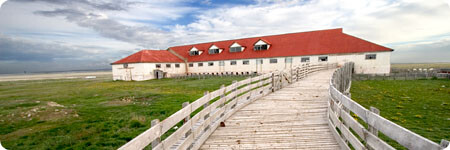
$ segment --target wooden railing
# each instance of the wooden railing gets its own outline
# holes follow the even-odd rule
[[[373,107],[369,110],[352,100],[349,92],[351,84],[351,80],[354,64],[355,63],[349,62],[335,71],[330,82],[330,98],[327,112],[329,125],[335,137],[342,149],[350,149],[350,146],[357,150],[368,149],[396,149],[378,137],[378,132],[380,132],[408,149],[421,150],[439,150],[448,146],[448,141],[442,140],[440,145],[415,133],[396,124],[384,118],[379,115],[379,110]],[[351,114],[354,114],[368,125],[367,129],[357,121]]]
[[[152,149],[191,149],[195,150],[200,148],[200,147],[216,128],[222,124],[228,118],[233,114],[248,104],[262,97],[291,83],[306,77],[308,74],[334,66],[336,64],[328,65],[319,65],[303,64],[303,65],[287,70],[269,73],[254,77],[249,78],[238,82],[234,81],[231,85],[223,86],[218,90],[211,92],[205,92],[204,96],[191,103],[185,102],[180,110],[170,116],[163,121],[153,120],[151,128],[142,133],[118,149],[124,150],[127,149],[143,149],[151,145]],[[172,128],[182,123],[180,127],[161,142],[161,137]],[[191,118],[194,113],[196,114]]]

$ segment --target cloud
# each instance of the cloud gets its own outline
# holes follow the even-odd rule
[[[90,7],[99,10],[108,10],[119,11],[123,11],[128,9],[130,5],[136,4],[138,2],[129,2],[122,0],[103,1],[101,0],[94,1],[86,0],[11,0],[9,1],[22,2],[44,2],[57,5],[68,6],[75,6],[73,5],[79,6]]]
[[[219,4],[214,1],[204,0],[196,2],[189,0],[148,1],[142,0],[74,0],[70,1],[56,0],[9,0],[5,6],[15,6],[7,11],[0,15],[0,19],[8,18],[0,26],[0,30],[9,36],[45,38],[45,42],[34,42],[2,36],[2,47],[8,46],[22,51],[16,51],[0,49],[4,53],[9,55],[0,56],[0,61],[32,61],[50,63],[57,60],[64,60],[69,63],[81,58],[87,62],[95,59],[87,56],[103,55],[101,59],[112,61],[128,55],[140,48],[151,49],[165,49],[171,46],[237,38],[287,33],[343,27],[346,33],[377,43],[391,47],[395,49],[392,58],[392,62],[414,62],[419,59],[428,60],[443,60],[449,57],[444,55],[435,55],[430,53],[446,53],[448,46],[444,46],[450,34],[450,24],[447,20],[450,15],[449,3],[437,0],[424,1],[418,0],[382,0],[378,1],[364,0],[313,0],[309,1],[299,0],[255,0],[247,5],[237,5]],[[20,48],[20,44],[36,50],[32,51]],[[120,44],[109,46],[113,42],[130,44]],[[21,18],[15,18],[15,14],[21,14]],[[94,43],[96,37],[102,42]],[[73,51],[83,51],[79,54],[74,54]],[[30,24],[33,19],[37,23]],[[104,43],[106,39],[113,39]],[[27,11],[33,13],[23,13]]]
[[[229,8],[218,8],[207,11],[197,16],[197,20],[188,25],[174,26],[176,33],[182,33],[188,35],[193,35],[202,36],[206,39],[220,39],[261,35],[285,33],[332,28],[343,27],[345,32],[382,44],[386,44],[399,42],[423,40],[436,35],[444,33],[450,33],[450,22],[447,21],[450,14],[450,10],[444,2],[432,0],[430,1],[392,1],[388,0],[382,1],[358,0],[352,1],[328,0],[304,1],[277,1],[261,0],[257,4],[245,6],[240,6]]]
[[[2,61],[53,61],[59,59],[75,58],[84,56],[82,55],[88,52],[82,53],[75,53],[81,50],[77,49],[59,44],[55,43],[50,43],[34,42],[26,40],[21,40],[8,37],[4,36],[5,35],[0,35],[0,54],[1,52],[0,59]]]
[[[25,70],[30,71],[55,71],[60,70],[87,69],[110,68],[109,64],[114,61],[133,52],[135,50],[130,50],[118,51],[109,47],[105,47],[93,45],[72,45],[63,43],[51,42],[45,42],[37,40],[18,38],[14,38],[0,34],[0,69],[0,74],[5,73],[19,73]],[[103,51],[108,50],[110,51]]]
[[[446,38],[448,39],[444,39],[434,42],[427,42],[414,44],[402,45],[393,47],[397,49],[403,49],[400,51],[395,51],[392,53],[392,57],[391,59],[393,63],[399,63],[410,62],[419,63],[442,62],[449,62],[450,54],[450,38]]]
[[[3,3],[4,3],[8,0],[0,0],[0,9],[2,7]]]

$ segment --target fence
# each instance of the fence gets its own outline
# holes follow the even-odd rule
[[[223,86],[219,89],[213,92],[205,92],[204,96],[189,104],[188,102],[183,103],[182,108],[178,111],[162,121],[154,120],[152,122],[151,128],[142,133],[118,149],[142,149],[147,147],[151,144],[152,149],[199,149],[202,144],[221,123],[237,111],[253,101],[285,86],[291,83],[299,80],[305,77],[309,74],[316,71],[326,69],[336,65],[314,65],[306,64],[289,70],[273,72],[246,79],[238,82],[234,81],[230,86]],[[168,131],[181,122],[182,126],[166,138],[161,141],[161,137]],[[191,117],[195,112],[195,116]]]
[[[180,74],[172,74],[171,73],[170,78],[179,79],[205,79],[217,77],[226,77],[239,76],[248,77],[252,77],[257,76],[262,74],[252,73],[247,72],[245,73],[203,73],[199,74],[201,73]]]
[[[353,74],[352,77],[355,80],[407,80],[426,79],[438,78],[441,79],[450,79],[450,74],[448,73],[427,72],[396,72],[398,73],[382,74]]]
[[[448,141],[442,140],[440,145],[402,127],[384,118],[379,115],[379,110],[373,107],[369,110],[363,107],[351,99],[349,91],[351,84],[352,72],[354,65],[351,61],[335,71],[330,82],[330,93],[331,97],[329,103],[327,112],[329,125],[334,135],[342,149],[350,149],[349,145],[357,150],[366,149],[395,149],[377,136],[379,132],[394,140],[401,145],[409,149],[416,149],[437,150],[442,149],[448,146]],[[351,113],[356,115],[369,126],[366,128],[352,117]],[[336,129],[339,129],[339,133]]]

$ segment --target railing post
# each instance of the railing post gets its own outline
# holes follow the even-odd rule
[[[272,77],[271,75],[272,83],[272,92],[276,91],[275,90],[275,85],[276,87],[275,82],[275,74],[276,73],[272,72]]]
[[[368,125],[369,132],[370,132],[376,136],[378,136],[378,130],[370,125]],[[380,111],[376,108],[371,106],[370,109],[370,111],[374,113],[379,115],[380,113]]]
[[[210,98],[209,91],[205,91],[204,94],[204,95],[208,95],[207,96],[208,101],[203,105],[203,109],[205,109],[209,106],[210,102]],[[206,114],[205,113],[204,120],[205,120],[210,116],[210,112]]]
[[[445,148],[449,147],[449,141],[442,139],[440,143],[441,148],[445,149]]]
[[[300,67],[297,67],[296,70],[296,81],[300,80],[299,79],[299,73]]]
[[[280,71],[280,73],[279,77],[280,81],[279,88],[277,89],[281,89],[283,86],[283,72]]]
[[[225,85],[222,84],[220,89],[223,89],[223,93],[220,95],[220,99],[223,99],[225,97],[226,91]],[[219,107],[223,107],[225,102],[223,104],[222,102],[219,106]]]
[[[237,82],[235,79],[232,83],[234,86],[232,91],[235,92],[236,91],[238,87]],[[236,103],[231,106],[232,109],[236,106],[237,102],[236,97],[237,99],[237,94],[236,94],[233,96],[233,100],[236,100]]]
[[[290,80],[292,84],[293,81],[293,71],[291,67],[290,74]]]
[[[184,117],[183,124],[187,123],[190,119],[190,112],[189,114],[185,119]],[[192,127],[185,133],[185,137],[188,137],[190,135],[192,131]],[[182,108],[184,108],[188,106],[189,104],[189,102],[185,102],[182,104]],[[192,113],[192,110],[191,111]]]
[[[189,102],[186,102],[182,103],[182,108],[184,108],[189,105]],[[184,123],[188,122],[189,118],[190,120],[190,115],[189,115],[184,119]]]
[[[154,148],[161,142],[161,138],[159,137],[157,138],[153,141],[152,140],[151,146],[152,144],[152,148]],[[154,127],[155,126],[160,122],[159,119],[155,119],[151,121],[151,127]]]
[[[310,63],[306,64],[306,70],[305,77],[307,77],[309,73],[309,64]]]

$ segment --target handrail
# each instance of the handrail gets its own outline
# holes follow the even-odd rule
[[[167,118],[160,122],[156,119],[152,121],[152,127],[139,135],[121,147],[120,150],[137,149],[143,149],[151,144],[152,149],[199,149],[210,135],[221,123],[243,107],[252,102],[293,82],[305,78],[308,74],[334,66],[337,64],[328,64],[324,65],[316,64],[302,64],[304,65],[294,67],[288,70],[277,71],[246,79],[239,82],[235,81],[230,85],[226,86],[222,85],[221,89],[211,92],[205,92],[204,96],[189,104],[188,102],[183,103],[182,108],[178,111]],[[161,142],[161,136],[167,132],[180,122],[183,122],[183,125]],[[191,114],[202,106],[204,107],[190,119]],[[211,101],[217,99],[217,100],[210,104]]]
[[[353,71],[354,63],[352,62],[348,62],[334,72],[330,81],[330,98],[327,111],[329,125],[335,137],[342,149],[350,149],[348,145],[350,144],[355,150],[366,149],[395,149],[384,141],[378,137],[378,131],[399,143],[401,145],[409,149],[417,149],[438,150],[446,148],[448,145],[448,141],[442,140],[440,145],[415,133],[396,124],[384,118],[379,115],[379,110],[373,107],[368,110],[350,98],[349,90],[351,85],[351,76]],[[368,129],[367,129],[356,121],[350,114],[350,112],[355,114],[368,125]],[[362,143],[357,137],[357,136],[364,141]],[[336,128],[340,129],[340,133],[337,132]],[[356,135],[349,130],[352,129]]]

